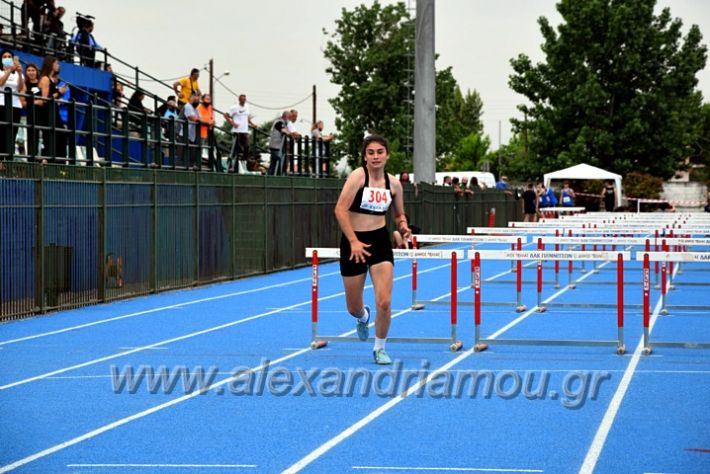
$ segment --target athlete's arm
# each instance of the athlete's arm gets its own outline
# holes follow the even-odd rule
[[[358,263],[365,263],[365,257],[371,254],[365,249],[371,245],[364,244],[358,240],[350,222],[349,209],[354,200],[359,188],[363,186],[364,182],[364,172],[361,168],[357,168],[347,179],[335,207],[335,216],[343,233],[350,243],[351,251],[350,259]]]

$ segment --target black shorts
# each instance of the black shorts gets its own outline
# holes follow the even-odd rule
[[[379,229],[371,231],[355,232],[358,240],[366,244],[372,244],[366,249],[371,255],[366,258],[366,263],[355,263],[354,260],[349,260],[351,254],[349,240],[342,234],[340,245],[340,271],[342,276],[355,276],[367,273],[369,266],[386,261],[394,263],[394,258],[389,233],[385,226]]]

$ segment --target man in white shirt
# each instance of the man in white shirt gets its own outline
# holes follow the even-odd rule
[[[233,105],[224,115],[225,118],[232,127],[233,143],[230,153],[230,159],[229,172],[234,172],[237,168],[238,159],[247,160],[249,153],[249,127],[256,128],[256,124],[251,119],[249,115],[249,108],[246,102],[246,95],[241,94],[238,99],[238,103]]]

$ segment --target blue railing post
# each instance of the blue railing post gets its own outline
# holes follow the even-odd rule
[[[76,149],[77,141],[76,118],[76,99],[72,97],[68,105],[68,112],[69,142],[69,157],[72,163],[76,165]]]
[[[2,145],[8,152],[7,159],[12,160],[14,156],[14,132],[13,114],[12,91],[10,88],[5,88],[3,92],[4,100],[4,104],[2,114],[2,119],[3,125],[1,126],[12,132],[10,133],[5,133],[4,136],[5,141]]]
[[[94,163],[94,157],[93,152],[95,140],[96,122],[96,110],[94,100],[96,100],[96,93],[94,99],[88,103],[87,108],[88,133],[87,138],[85,142],[85,155],[88,162],[92,167]]]

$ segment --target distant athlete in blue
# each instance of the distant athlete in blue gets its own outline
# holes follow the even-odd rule
[[[570,207],[574,206],[575,200],[575,194],[574,190],[569,187],[569,182],[565,181],[562,188],[560,192],[560,201],[563,207]]]
[[[393,206],[397,229],[405,239],[409,239],[411,233],[404,210],[402,185],[394,176],[384,172],[389,156],[389,146],[385,138],[377,135],[371,135],[365,138],[362,150],[363,166],[353,171],[344,185],[335,208],[335,215],[342,231],[340,247],[340,269],[344,284],[348,311],[357,321],[356,325],[358,337],[365,342],[369,336],[370,307],[364,305],[363,296],[366,275],[369,269],[375,292],[376,314],[375,326],[376,334],[373,354],[375,363],[382,365],[393,363],[384,348],[391,321],[391,298],[393,285],[394,261],[390,236],[386,226],[386,211]]]

